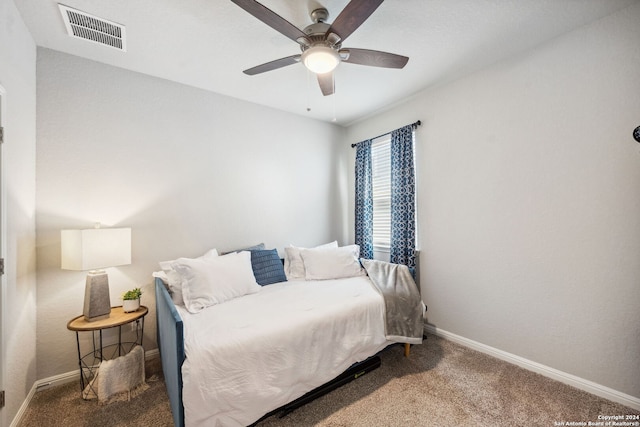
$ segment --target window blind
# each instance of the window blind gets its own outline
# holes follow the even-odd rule
[[[386,135],[373,142],[371,148],[372,174],[373,212],[373,245],[375,250],[384,251],[389,251],[390,247],[391,229],[391,169],[390,136]]]

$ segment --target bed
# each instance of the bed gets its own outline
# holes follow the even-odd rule
[[[210,304],[194,298],[193,286],[185,286],[189,271],[182,271],[183,303],[177,299],[168,277],[157,277],[155,282],[158,340],[164,375],[175,426],[247,426],[333,380],[353,365],[365,361],[393,343],[417,344],[422,342],[422,317],[424,305],[406,267],[369,260],[359,260],[357,247],[333,247],[311,252],[301,249],[299,260],[287,253],[284,267],[275,250],[254,249],[233,253],[232,271],[211,267],[212,263],[228,264],[232,254],[218,257],[209,252],[199,259],[169,263],[178,269],[180,262],[213,270],[206,280],[217,280],[221,275],[226,283],[237,280],[229,275],[243,269],[247,279],[247,264],[256,284],[223,301]],[[256,261],[267,255],[270,261],[261,264]],[[266,269],[269,283],[263,285]],[[198,302],[196,309],[190,302]]]

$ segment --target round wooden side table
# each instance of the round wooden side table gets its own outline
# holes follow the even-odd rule
[[[67,327],[70,331],[75,331],[76,335],[81,391],[84,398],[84,390],[94,376],[97,368],[101,361],[111,359],[128,353],[136,345],[142,345],[144,330],[144,319],[148,312],[148,308],[144,306],[133,312],[124,312],[122,306],[112,307],[109,317],[91,322],[85,320],[83,315],[77,316],[68,322]],[[118,343],[103,346],[103,330],[118,327]],[[92,350],[83,354],[81,350],[80,337],[80,332],[90,332],[92,336]],[[122,342],[122,327],[135,321],[135,340]],[[99,338],[96,343],[96,332]]]

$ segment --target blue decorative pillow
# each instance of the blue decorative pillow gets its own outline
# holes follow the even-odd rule
[[[274,283],[287,281],[282,262],[276,249],[272,249],[270,250],[251,250],[251,260],[253,272],[257,283],[260,285],[268,285]]]

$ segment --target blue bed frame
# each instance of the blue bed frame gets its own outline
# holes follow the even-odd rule
[[[158,346],[162,362],[162,367],[175,427],[184,427],[184,409],[182,401],[182,377],[181,368],[185,358],[184,345],[183,322],[164,284],[161,279],[155,278],[157,336]]]

